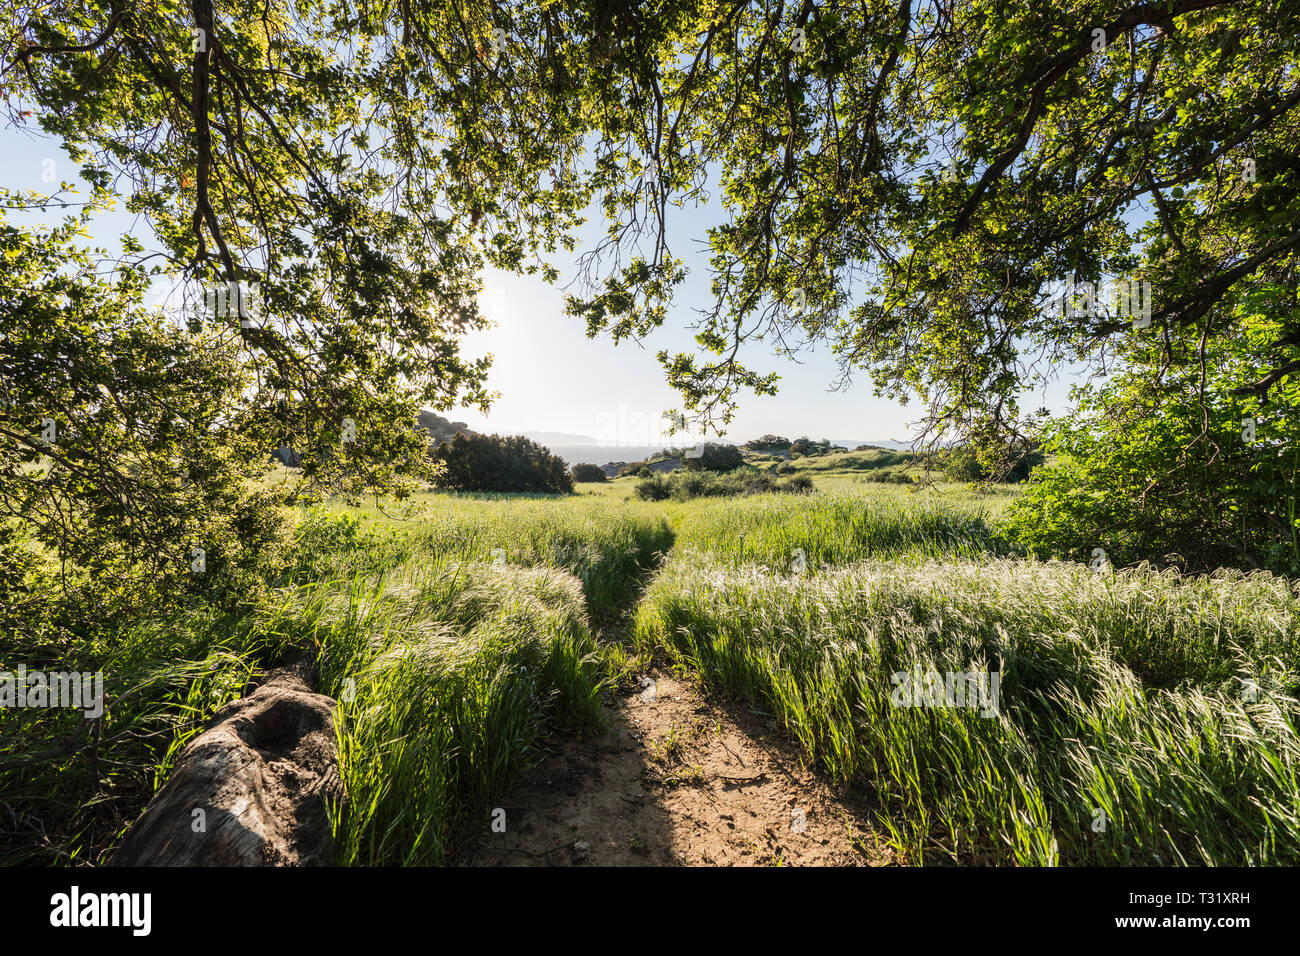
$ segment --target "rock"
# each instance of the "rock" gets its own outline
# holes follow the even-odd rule
[[[643,467],[654,473],[667,473],[677,470],[681,465],[681,458],[666,458],[654,461],[628,463],[624,462],[612,462],[602,466],[609,477],[615,477],[626,474],[636,474]]]
[[[657,461],[648,463],[646,466],[652,473],[668,473],[676,470],[681,467],[681,458],[667,458]]]
[[[185,748],[169,778],[121,842],[110,863],[115,866],[307,866],[332,864],[333,842],[325,799],[345,799],[338,769],[334,723],[335,700],[311,691],[300,673],[287,669],[273,672],[255,692],[218,710],[207,730]]]
[[[453,422],[433,412],[421,410],[418,417],[418,427],[424,428],[427,432],[430,445],[435,446],[452,441],[459,432],[472,437],[476,433],[469,429],[467,424],[463,422]]]
[[[575,862],[580,862],[586,859],[589,854],[589,847],[587,843],[583,841],[577,841],[573,844],[572,853],[572,857]]]

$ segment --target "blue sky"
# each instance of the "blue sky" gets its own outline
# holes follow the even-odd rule
[[[680,405],[676,393],[668,387],[655,356],[661,348],[673,353],[696,349],[689,326],[697,310],[708,305],[708,254],[696,251],[718,209],[682,210],[670,207],[669,238],[673,255],[684,259],[692,275],[679,289],[664,326],[639,344],[627,342],[615,347],[608,338],[587,339],[583,320],[563,315],[563,287],[574,275],[573,261],[556,257],[561,281],[552,287],[538,277],[488,271],[479,305],[497,326],[468,336],[464,348],[469,355],[493,354],[494,360],[488,383],[501,394],[486,417],[473,409],[457,409],[447,414],[475,429],[508,434],[530,431],[566,432],[627,444],[655,444],[668,439],[658,424],[663,411]],[[860,373],[849,390],[831,392],[839,371],[825,344],[801,354],[799,363],[773,354],[757,342],[741,359],[760,372],[775,371],[781,376],[777,397],[742,396],[739,412],[727,430],[728,439],[742,441],[769,432],[795,437],[909,441],[919,408],[873,397],[866,373]],[[77,165],[33,124],[26,129],[0,129],[0,162],[8,188],[48,192],[62,180],[81,186]],[[120,233],[134,231],[148,249],[155,246],[147,222],[119,209],[100,216],[91,232],[93,243],[115,250]],[[1025,402],[1026,409],[1045,405],[1055,411],[1063,410],[1071,378],[1067,377]],[[589,222],[584,235],[594,237],[604,229],[600,222]]]

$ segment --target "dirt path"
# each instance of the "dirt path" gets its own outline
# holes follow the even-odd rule
[[[465,847],[460,862],[477,866],[552,865],[644,866],[681,865],[886,865],[893,860],[871,827],[869,809],[838,795],[800,763],[798,747],[778,736],[771,721],[741,706],[711,705],[685,680],[657,671],[644,679],[642,691],[620,691],[607,709],[608,731],[599,737],[547,741],[551,753],[497,804],[505,813],[504,832],[494,832],[490,819]]]

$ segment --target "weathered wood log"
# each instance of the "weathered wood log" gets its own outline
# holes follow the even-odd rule
[[[335,700],[312,692],[299,673],[288,669],[273,672],[255,692],[218,710],[207,730],[186,747],[169,778],[125,836],[109,864],[117,866],[289,866],[331,865],[333,845],[326,800],[343,801],[344,793],[339,776],[334,720]]]

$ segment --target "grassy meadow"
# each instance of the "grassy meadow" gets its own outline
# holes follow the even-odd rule
[[[598,730],[603,692],[654,660],[668,663],[709,690],[771,715],[827,779],[870,796],[895,851],[909,863],[1259,865],[1300,863],[1299,585],[1267,573],[1183,577],[1174,572],[1031,560],[1000,529],[1000,516],[1016,489],[871,480],[871,466],[901,468],[870,452],[793,463],[815,481],[815,493],[651,501],[637,499],[634,477],[583,485],[571,496],[425,494],[356,508],[331,503],[297,511],[283,568],[267,593],[236,614],[188,613],[132,626],[115,639],[62,649],[60,659],[105,672],[110,703],[92,768],[83,757],[10,766],[2,772],[4,801],[19,819],[43,824],[9,832],[0,848],[8,859],[53,863],[102,862],[188,743],[221,705],[239,697],[252,673],[305,655],[316,667],[319,691],[339,699],[338,746],[349,803],[334,810],[337,862],[343,866],[447,863],[465,832],[533,759],[539,734]],[[58,712],[0,711],[0,736],[35,749],[70,729]],[[997,694],[963,698],[931,683],[931,675],[993,675]],[[900,673],[926,692],[899,696]]]

